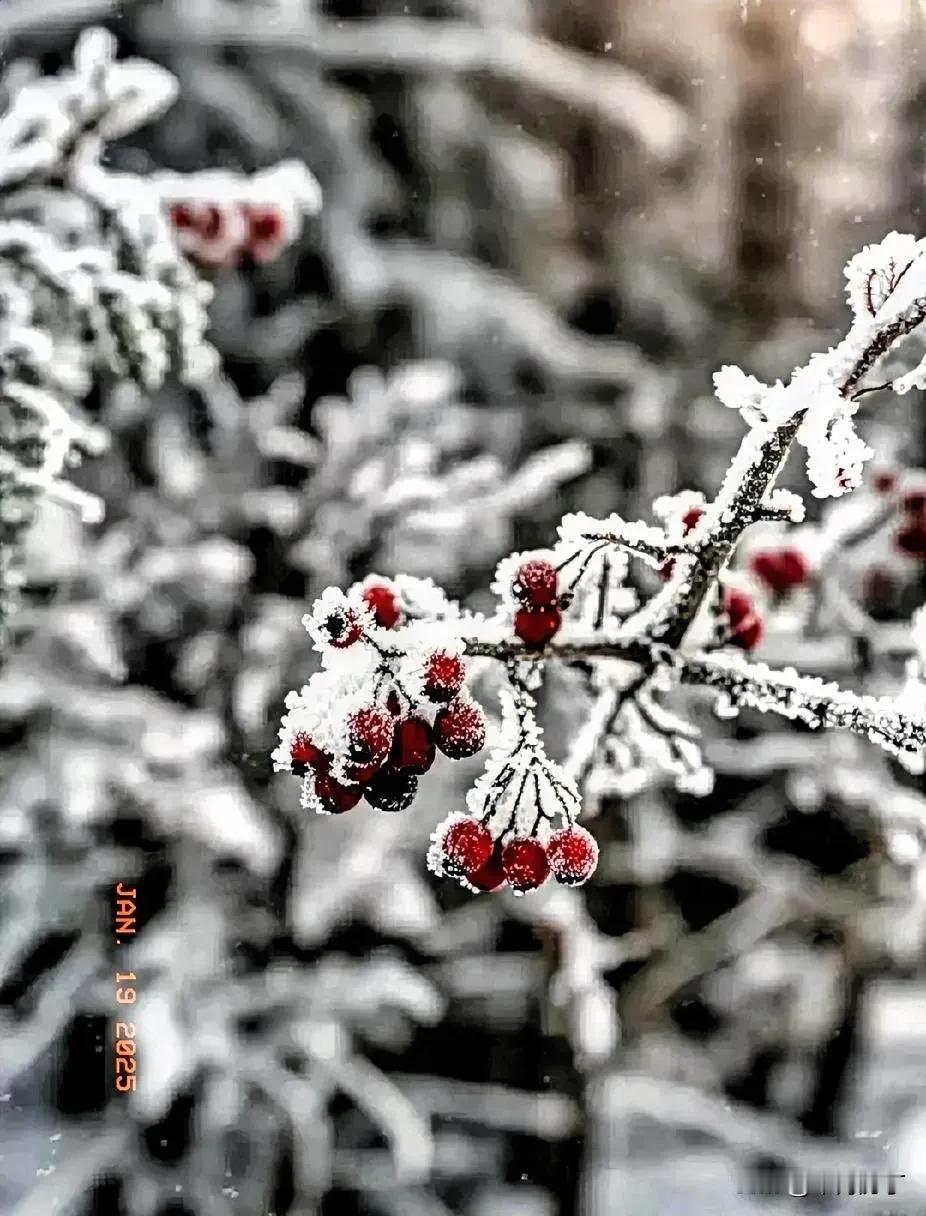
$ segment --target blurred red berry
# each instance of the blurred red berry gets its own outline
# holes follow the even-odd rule
[[[440,841],[440,855],[442,868],[448,874],[457,877],[474,873],[482,869],[489,861],[493,853],[494,843],[491,833],[486,826],[468,817],[462,816],[449,823]]]
[[[543,559],[532,559],[522,564],[517,571],[512,589],[514,596],[526,606],[537,609],[554,607],[557,601],[558,587],[558,574],[555,568],[550,562]]]
[[[906,555],[921,560],[926,558],[926,518],[915,518],[903,526],[895,535],[895,543],[897,548]]]
[[[385,761],[392,746],[395,728],[394,720],[388,712],[377,706],[368,706],[352,714],[348,724],[349,746],[349,760],[356,765],[380,764]]]
[[[286,244],[287,232],[285,215],[280,208],[270,205],[261,206],[249,205],[245,210],[247,229],[246,243],[248,251],[257,262],[269,261],[278,256]]]
[[[400,620],[401,610],[395,590],[383,583],[370,585],[364,588],[362,598],[373,614],[377,625],[386,629],[393,629]]]
[[[926,513],[926,491],[921,490],[908,492],[902,499],[900,505],[903,512],[909,515],[920,515]]]
[[[171,222],[175,229],[180,230],[185,230],[195,228],[197,220],[195,208],[187,203],[176,203],[170,207],[170,216]]]
[[[761,640],[764,631],[762,621],[755,609],[751,596],[738,588],[725,588],[723,592],[723,609],[728,621],[730,643],[748,651],[754,649]]]
[[[699,506],[691,506],[682,517],[682,521],[684,528],[684,533],[686,534],[695,528],[705,513],[704,507]]]
[[[515,837],[502,849],[502,866],[505,876],[514,891],[522,892],[538,888],[546,879],[550,872],[550,866],[545,848],[535,837]]]
[[[576,825],[572,825],[553,834],[547,844],[547,854],[552,872],[557,881],[562,884],[571,886],[583,884],[596,869],[598,858],[598,846],[593,836],[583,828]]]
[[[485,743],[486,727],[485,715],[482,709],[476,702],[457,699],[439,711],[434,721],[434,735],[436,744],[444,754],[453,759],[463,759],[474,755],[481,750]]]
[[[400,720],[396,725],[393,744],[388,763],[392,769],[420,775],[428,771],[435,759],[435,744],[431,726],[425,719],[418,717],[411,717]]]
[[[459,692],[463,685],[465,677],[465,669],[463,661],[459,655],[447,652],[436,652],[430,656],[425,666],[424,683],[424,693],[433,702],[446,703],[453,699]]]
[[[766,550],[755,554],[750,561],[751,569],[758,579],[777,595],[782,595],[807,582],[810,576],[810,566],[804,554],[796,548],[789,547],[776,550]]]
[[[535,609],[521,608],[514,614],[514,632],[527,646],[539,648],[543,646],[559,631],[562,621],[562,615],[557,607]]]
[[[876,492],[883,494],[890,494],[897,488],[897,474],[891,470],[881,470],[874,473],[872,480],[873,487]]]
[[[349,786],[338,782],[328,773],[316,773],[314,785],[315,792],[325,810],[331,813],[337,814],[345,812],[356,806],[364,795],[364,790],[358,785]]]

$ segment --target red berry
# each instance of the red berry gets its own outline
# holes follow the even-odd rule
[[[435,745],[431,726],[425,719],[418,717],[410,717],[399,721],[396,725],[393,744],[389,759],[390,767],[395,770],[408,772],[419,775],[425,773],[432,766],[435,756]]]
[[[901,501],[901,508],[906,514],[913,515],[920,515],[926,512],[926,491],[912,491],[906,494]]]
[[[317,773],[315,777],[314,789],[325,810],[335,814],[346,812],[356,806],[364,795],[364,790],[358,785],[347,786],[337,781],[328,773]]]
[[[418,777],[409,772],[398,772],[389,767],[380,770],[363,790],[363,795],[370,806],[385,812],[401,812],[411,805],[418,788]]]
[[[896,489],[897,483],[897,474],[891,470],[880,470],[874,474],[872,481],[873,487],[876,492],[883,494],[890,494]]]
[[[686,511],[682,518],[682,523],[684,527],[684,534],[686,534],[694,529],[705,513],[704,508],[700,506],[693,506]]]
[[[362,630],[358,616],[351,608],[346,610],[334,612],[326,618],[322,624],[331,646],[337,649],[342,649],[351,646],[362,637]]]
[[[432,702],[445,703],[453,699],[459,692],[463,685],[465,677],[465,669],[463,661],[459,655],[442,651],[433,653],[427,660],[424,677],[424,693]]]
[[[171,221],[174,227],[179,230],[185,230],[192,229],[196,224],[196,213],[193,207],[187,203],[177,203],[170,207],[170,215]]]
[[[550,608],[556,606],[558,590],[558,574],[554,566],[548,561],[541,559],[532,559],[522,564],[517,571],[512,589],[514,596],[527,606],[534,608]]]
[[[552,872],[557,881],[565,885],[573,886],[582,884],[594,873],[598,858],[598,846],[593,836],[582,827],[572,825],[567,828],[554,833],[547,844],[547,854]]]
[[[807,559],[798,549],[790,547],[777,550],[763,551],[754,555],[750,563],[753,573],[775,594],[782,595],[808,581],[810,569]]]
[[[358,765],[381,765],[388,755],[393,741],[395,727],[394,720],[388,712],[376,706],[368,706],[353,714],[348,723],[349,747],[349,758],[352,763]]]
[[[389,692],[386,702],[386,710],[394,717],[399,717],[402,712],[402,705],[398,695],[394,690]]]
[[[363,765],[349,763],[345,764],[345,774],[351,781],[360,785],[364,785],[371,781],[383,766],[382,762]]]
[[[294,770],[300,770],[304,771],[307,766],[316,769],[326,769],[330,763],[330,757],[321,749],[316,746],[305,732],[299,732],[294,738],[290,747],[290,756]]]
[[[252,257],[259,262],[268,261],[277,256],[285,244],[286,238],[286,223],[282,210],[273,206],[252,206],[245,208],[245,216],[247,224],[247,247]]]
[[[471,885],[481,891],[494,891],[506,884],[507,879],[501,862],[501,852],[496,846],[493,850],[488,859],[481,867],[466,874],[466,881]]]
[[[396,626],[401,616],[401,609],[396,594],[392,588],[383,583],[369,585],[363,591],[362,598],[373,614],[377,625],[386,629],[391,629]]]
[[[441,865],[445,873],[457,877],[474,873],[482,869],[491,858],[494,847],[492,835],[486,826],[468,817],[462,816],[452,821],[445,830],[440,842]]]
[[[513,889],[519,892],[538,888],[548,877],[550,869],[547,853],[540,841],[533,837],[515,837],[502,850],[502,867],[506,878]]]
[[[523,608],[516,611],[514,619],[514,632],[527,646],[541,648],[559,631],[563,619],[558,608],[551,608],[531,609]]]
[[[453,759],[462,759],[474,755],[481,750],[485,743],[486,727],[485,715],[482,709],[476,702],[457,699],[439,711],[434,721],[434,735],[436,744],[444,754]]]
[[[723,609],[728,619],[729,631],[729,642],[747,651],[754,649],[761,639],[764,631],[761,619],[756,612],[751,597],[744,591],[734,588],[725,588],[723,594]]]
[[[908,556],[918,559],[926,558],[926,520],[920,519],[915,519],[903,526],[895,535],[895,545]]]
[[[197,228],[200,235],[207,241],[212,241],[221,236],[225,229],[227,222],[226,214],[222,208],[216,205],[209,205],[202,208],[197,217]]]

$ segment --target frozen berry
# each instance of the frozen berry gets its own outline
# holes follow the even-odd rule
[[[810,575],[809,563],[801,551],[792,547],[775,550],[768,550],[756,553],[751,560],[750,566],[755,576],[777,595],[782,595],[807,582]]]
[[[392,769],[420,775],[428,771],[435,759],[435,745],[431,726],[425,719],[418,717],[410,717],[401,720],[396,724],[392,749],[389,758],[389,764]]]
[[[506,875],[502,865],[500,849],[496,847],[492,852],[487,861],[479,869],[466,873],[466,881],[472,886],[481,891],[494,891],[507,883]]]
[[[386,710],[394,717],[399,717],[402,712],[402,704],[398,695],[394,690],[389,692],[386,702]]]
[[[547,844],[547,854],[552,872],[557,881],[562,884],[571,886],[583,884],[596,869],[598,857],[598,846],[593,836],[582,827],[572,825],[553,834]]]
[[[401,610],[397,596],[394,590],[383,582],[364,587],[362,599],[373,614],[377,625],[386,629],[393,629],[398,623],[401,616]]]
[[[364,795],[364,790],[358,785],[345,785],[337,781],[328,773],[317,773],[315,779],[314,786],[315,792],[325,810],[334,814],[346,812],[356,806]]]
[[[915,519],[903,526],[895,535],[895,543],[898,549],[908,556],[918,559],[926,558],[926,521],[919,519]]]
[[[362,630],[358,616],[351,608],[343,611],[339,610],[332,613],[322,621],[322,627],[332,647],[342,649],[351,646],[362,637]]]
[[[514,632],[528,646],[538,648],[542,647],[559,631],[562,621],[562,615],[557,607],[537,609],[519,609],[514,616]]]
[[[418,777],[409,772],[398,772],[389,767],[381,770],[369,783],[363,792],[367,802],[373,807],[385,812],[401,812],[411,805],[418,789]]]
[[[558,575],[555,567],[548,561],[541,559],[532,559],[522,564],[517,571],[512,589],[514,596],[527,606],[534,608],[550,608],[556,605],[558,590]]]
[[[491,858],[494,846],[494,841],[488,828],[476,820],[462,815],[450,823],[444,832],[440,842],[440,854],[441,866],[445,873],[457,877],[468,874],[472,874],[482,869]]]
[[[173,226],[178,230],[189,230],[195,228],[197,223],[197,218],[195,209],[189,203],[177,203],[170,207],[170,216]]]
[[[764,631],[762,620],[756,611],[751,597],[744,591],[734,588],[725,588],[723,595],[723,610],[727,617],[729,630],[729,642],[747,651],[754,649],[761,640]]]
[[[536,889],[543,884],[550,872],[550,866],[545,848],[535,837],[515,837],[502,850],[502,866],[505,876],[513,890],[520,892]]]
[[[300,732],[294,738],[290,747],[290,756],[294,771],[302,775],[307,767],[311,767],[317,770],[327,769],[331,758],[321,749],[316,746],[306,732]]]
[[[872,480],[873,487],[875,491],[881,494],[890,494],[897,488],[897,474],[891,470],[880,470],[874,473]]]
[[[362,785],[367,784],[380,770],[383,766],[383,761],[364,764],[358,764],[347,762],[344,766],[344,772],[350,781]]]
[[[389,753],[393,740],[395,727],[394,720],[388,712],[376,706],[368,706],[352,714],[348,724],[349,748],[349,761],[356,765],[380,764],[384,762]]]
[[[465,677],[465,668],[462,658],[457,654],[441,651],[431,655],[426,662],[424,676],[424,693],[432,702],[445,703],[453,699],[459,692],[463,685]]]
[[[486,725],[484,712],[476,702],[457,699],[439,711],[434,721],[434,735],[436,744],[444,754],[453,759],[463,759],[474,755],[481,750],[485,743]]]
[[[682,522],[684,529],[684,533],[687,534],[695,528],[705,513],[704,508],[700,506],[693,506],[686,511],[682,517]]]

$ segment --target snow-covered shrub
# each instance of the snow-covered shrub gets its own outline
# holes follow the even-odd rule
[[[317,185],[304,167],[292,161],[247,179],[227,173],[143,176],[112,172],[105,165],[106,146],[163,112],[176,99],[177,82],[165,68],[140,59],[116,59],[114,38],[104,30],[88,30],[78,39],[72,69],[19,84],[0,123],[0,587],[0,626],[8,617],[17,550],[41,493],[79,505],[92,519],[98,506],[61,477],[79,450],[99,447],[104,438],[82,406],[94,386],[129,384],[142,393],[155,393],[170,376],[193,386],[215,375],[216,357],[206,337],[212,286],[198,277],[185,252],[211,262],[201,242],[191,246],[176,216],[180,200],[241,216],[242,242],[257,260],[271,258],[297,236],[304,212],[318,207]]]

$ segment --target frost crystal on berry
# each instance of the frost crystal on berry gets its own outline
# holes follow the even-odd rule
[[[534,837],[518,837],[509,841],[503,848],[501,857],[502,869],[508,882],[516,894],[535,889],[544,883],[551,871],[546,851],[542,843]]]
[[[547,854],[552,872],[557,881],[563,884],[572,886],[584,883],[592,874],[597,866],[598,856],[598,846],[593,836],[583,828],[573,825],[553,834],[547,842]]]
[[[485,744],[486,730],[485,714],[478,704],[469,700],[457,698],[438,712],[434,724],[435,743],[444,754],[453,759],[469,758],[479,752]]]
[[[410,772],[395,770],[387,766],[375,775],[362,792],[369,805],[381,811],[393,813],[402,811],[408,808],[414,799],[418,788],[418,778]]]

